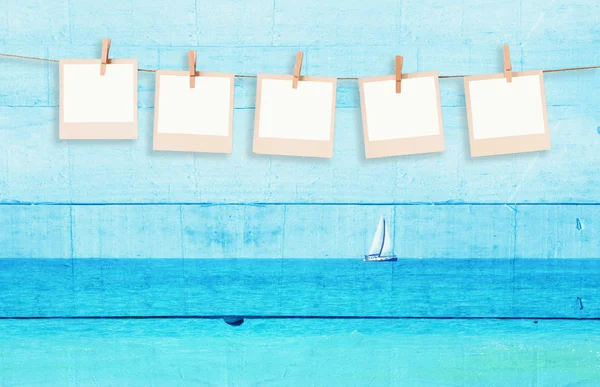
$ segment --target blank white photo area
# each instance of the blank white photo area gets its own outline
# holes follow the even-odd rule
[[[105,75],[100,74],[100,60],[86,60],[68,59],[59,61],[60,83],[60,110],[59,139],[137,139],[138,109],[137,59],[112,59],[106,66]]]
[[[483,156],[547,150],[551,148],[546,105],[543,75],[543,71],[512,72],[512,82],[508,82],[503,74],[497,74],[482,76],[465,77],[465,90],[469,128],[471,157]]]
[[[185,71],[157,71],[156,80],[155,113],[153,150],[166,151],[208,152],[213,153],[232,153],[232,140],[234,97],[234,74],[226,73],[198,73],[194,80],[195,86],[190,87],[190,74]]]
[[[359,79],[364,140],[366,158],[373,158],[439,152],[443,152],[445,148],[443,123],[441,109],[438,72],[422,72],[424,73],[402,74],[401,87],[401,92],[397,94],[395,76],[372,77]]]
[[[257,95],[253,152],[262,154],[331,158],[333,154],[333,145],[336,91],[337,79],[321,77],[300,77],[297,89],[292,88],[293,75],[269,75],[259,74],[257,80]]]

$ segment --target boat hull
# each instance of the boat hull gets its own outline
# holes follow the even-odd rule
[[[364,261],[367,262],[384,262],[397,261],[397,257],[395,256],[371,256],[367,255],[364,257]]]

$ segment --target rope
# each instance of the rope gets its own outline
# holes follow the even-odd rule
[[[0,57],[5,57],[21,59],[42,61],[47,62],[56,63],[60,62],[58,60],[43,58],[10,54],[4,54],[0,53]],[[595,69],[600,69],[600,66],[588,66],[584,67],[576,67],[553,69],[545,70],[541,70],[545,73],[550,73],[571,71],[575,71]],[[444,79],[457,78],[461,78],[469,75],[442,75],[438,77]],[[235,77],[238,78],[249,78],[247,79],[258,78],[254,75],[240,75],[236,74]],[[139,72],[153,73],[158,70],[152,69],[138,69]],[[358,78],[354,77],[341,77],[337,80],[358,80]]]

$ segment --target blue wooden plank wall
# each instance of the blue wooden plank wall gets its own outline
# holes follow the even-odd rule
[[[251,152],[256,80],[235,79],[234,150],[231,155],[152,152],[154,74],[139,74],[139,139],[135,141],[58,141],[58,66],[54,63],[0,58],[0,386],[8,385],[452,385],[594,385],[599,381],[600,255],[600,70],[545,74],[545,81],[552,148],[549,152],[470,159],[462,78],[440,80],[447,151],[442,154],[365,160],[357,81],[338,82],[334,158],[327,160],[255,155]],[[600,3],[595,0],[369,0],[214,0],[105,0],[8,0],[0,3],[0,52],[56,59],[99,57],[102,37],[112,38],[111,57],[137,58],[141,68],[186,69],[188,49],[197,49],[198,71],[226,71],[238,74],[291,73],[296,51],[305,51],[304,75],[354,77],[391,74],[394,55],[404,55],[405,72],[438,70],[441,75],[497,73],[502,70],[502,44],[509,43],[514,71],[600,65]],[[380,215],[391,221],[398,264],[365,266],[360,261]],[[242,327],[231,328],[217,319],[225,315],[252,316]],[[41,317],[53,320],[14,320]]]
[[[590,335],[589,327],[573,321],[528,322],[518,321],[397,321],[385,323],[369,320],[357,321],[297,320],[291,321],[261,320],[233,329],[218,321],[160,320],[81,321],[76,324],[52,320],[48,321],[11,321],[3,324],[3,337],[12,359],[0,352],[0,383],[18,386],[24,379],[32,385],[117,385],[140,386],[154,385],[211,386],[389,386],[447,386],[522,386],[597,385],[599,336]],[[17,371],[13,365],[21,360]]]

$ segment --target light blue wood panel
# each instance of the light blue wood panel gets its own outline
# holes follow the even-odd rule
[[[70,211],[72,217],[68,223],[72,223],[72,257],[117,257],[149,258],[145,254],[150,253],[152,257],[184,257],[182,238],[182,215],[180,206],[173,206],[154,206],[145,208],[124,206],[107,206],[95,207],[81,206],[75,207]]]
[[[591,0],[565,1],[522,1],[513,0],[501,2],[469,0],[459,4],[438,0],[424,4],[416,0],[363,2],[357,1],[340,2],[335,0],[299,2],[287,0],[196,2],[192,0],[178,0],[166,3],[155,0],[140,3],[112,0],[101,3],[87,0],[71,3],[61,0],[43,1],[35,0],[26,2],[10,2],[4,5],[5,14],[0,43],[35,43],[88,44],[99,36],[110,35],[117,43],[142,45],[192,45],[317,45],[400,44],[407,41],[420,45],[443,44],[485,45],[520,42],[524,44],[586,42],[597,42],[598,28],[594,15],[598,13],[598,5]]]
[[[600,88],[600,69],[569,72],[565,72],[546,74],[544,78],[548,104],[572,106],[590,105],[597,110],[600,105],[600,93],[594,92]],[[522,48],[523,56],[522,65],[524,69],[541,68],[545,69],[568,68],[586,66],[598,66],[600,62],[600,50],[590,48],[590,44],[581,43],[565,47],[558,46],[529,50],[529,45]]]
[[[395,242],[395,253],[401,258],[600,258],[599,227],[600,206],[546,205],[444,205],[440,206],[420,205],[136,205],[31,206],[4,205],[0,207],[0,257],[17,258],[47,257],[58,258],[361,258],[369,249],[380,215],[384,215],[393,227],[392,236]]]
[[[35,192],[40,192],[50,189],[54,190],[56,197],[68,197],[70,189],[68,183],[68,171],[66,167],[68,163],[69,155],[67,144],[61,144],[58,139],[58,110],[52,109],[45,109],[34,112],[31,108],[16,109],[3,109],[0,115],[0,135],[3,144],[0,150],[0,197],[2,201],[10,201],[9,197],[16,195],[9,192],[15,189],[20,190],[19,196],[28,192],[36,196]],[[39,176],[47,176],[40,179]]]
[[[399,44],[402,36],[402,18],[403,14],[402,5],[393,0],[376,0],[368,3],[357,1],[353,1],[341,4],[336,0],[327,0],[301,3],[293,0],[275,1],[275,9],[273,45],[348,45],[373,44],[384,45]]]
[[[593,21],[593,15],[597,15],[600,11],[600,5],[597,1],[579,0],[575,1],[561,0],[554,0],[549,2],[527,1],[520,2],[520,26],[522,30],[521,41],[528,45],[543,42],[553,42],[560,44],[569,41],[584,43],[590,43],[597,42],[600,31],[599,25]]]
[[[515,42],[519,40],[521,30],[519,21],[520,17],[520,2],[516,0],[497,2],[488,0],[484,1],[469,1],[462,3],[448,2],[444,0],[429,1],[426,6],[418,0],[405,0],[401,3],[404,14],[402,22],[404,38],[425,45],[430,41],[454,44],[459,42],[465,45],[478,44],[498,44]]]
[[[0,257],[26,257],[31,258],[54,257],[69,258],[72,252],[71,239],[71,224],[70,219],[72,210],[71,206],[0,206]]]
[[[600,318],[600,279],[598,259],[402,259],[396,262],[372,263],[353,258],[349,259],[50,259],[0,259],[0,317],[115,316],[212,316],[232,315],[253,316],[341,316],[463,318]]]
[[[182,244],[184,251],[182,257],[216,257],[220,258],[239,257],[278,258],[283,257],[286,206],[282,205],[204,206],[184,205],[181,209]]]
[[[140,132],[138,141],[58,141],[57,136],[57,109],[2,108],[0,116],[0,142],[4,145],[0,162],[0,202],[83,202],[94,203],[129,202],[287,202],[398,203],[483,202],[506,203],[524,202],[565,203],[596,202],[600,196],[598,163],[600,162],[598,121],[588,108],[575,106],[557,106],[549,108],[553,149],[547,152],[470,159],[464,108],[444,109],[447,149],[445,153],[369,160],[365,160],[359,109],[338,109],[336,116],[335,152],[333,160],[256,155],[251,152],[254,110],[236,110],[233,155],[218,155],[152,151],[153,111],[148,109],[140,109]]]
[[[432,258],[437,257],[457,258],[466,257],[498,258],[509,257],[519,257],[528,258],[528,256],[515,256],[515,237],[516,215],[522,206],[512,207],[501,205],[499,206],[451,206],[447,207],[425,206],[397,206],[395,216],[395,239],[398,252],[404,257]],[[538,211],[534,210],[530,211],[531,217],[522,217],[525,222],[532,220],[536,222],[544,222],[540,217],[536,218]],[[563,216],[567,217],[568,210]]]
[[[274,5],[272,0],[211,2],[188,0],[177,0],[166,3],[159,0],[151,0],[142,4],[134,2],[121,2],[114,0],[108,2],[98,3],[91,1],[79,2],[71,5],[70,42],[77,44],[88,44],[100,35],[110,36],[115,44],[119,42],[123,44],[177,46],[190,45],[267,45],[272,43]]]
[[[600,228],[600,210],[597,205],[590,211],[588,206],[556,206],[530,207],[518,207],[516,222],[517,250],[515,255],[519,257],[546,258],[563,257],[570,255],[583,258],[600,256],[600,236],[598,232]],[[587,232],[591,229],[597,231]]]
[[[51,90],[58,88],[58,84],[54,83],[50,84],[50,80],[49,73],[55,69],[58,73],[58,68],[57,64],[40,61],[32,61],[12,58],[0,57],[0,106],[21,106],[25,107],[42,106],[52,106],[54,104],[50,97]],[[0,45],[0,53],[24,55],[42,58],[48,58],[48,48],[43,46],[21,46],[12,45],[10,46]]]
[[[278,386],[318,385],[338,386],[357,385],[400,385],[423,386],[459,385],[468,386],[547,385],[593,385],[600,377],[597,361],[600,344],[594,322],[572,321],[372,321],[265,321],[249,320],[241,327],[231,327],[218,320],[198,321],[161,320],[153,321],[0,321],[3,337],[0,343],[0,383],[7,385],[137,385]]]
[[[76,44],[94,44],[99,36],[111,37],[113,44],[138,44],[143,40],[148,45],[179,45],[196,43],[198,36],[197,22],[198,15],[194,0],[177,0],[166,3],[159,0],[151,0],[145,3],[112,1],[101,3],[90,1],[77,2],[70,5],[69,36],[69,42]]]
[[[67,0],[30,0],[26,1],[3,1],[0,17],[0,43],[17,45],[22,44],[40,44],[49,45],[58,42],[69,43],[70,39],[70,2]]]

